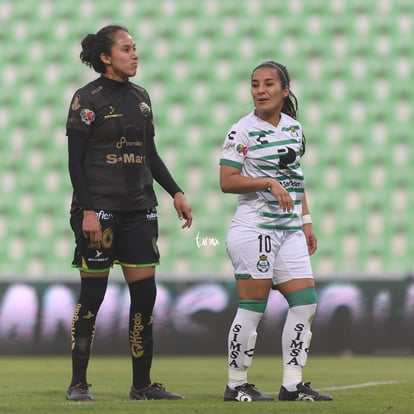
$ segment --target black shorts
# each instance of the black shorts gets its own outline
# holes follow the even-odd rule
[[[151,267],[159,264],[159,253],[157,245],[158,233],[158,221],[156,207],[141,211],[114,212],[105,210],[95,211],[102,228],[102,239],[100,247],[84,237],[82,229],[83,213],[78,209],[71,213],[70,223],[75,236],[76,246],[72,266],[86,272],[97,273],[107,271],[116,263],[126,267]]]

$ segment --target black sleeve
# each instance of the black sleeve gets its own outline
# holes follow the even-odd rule
[[[154,139],[149,139],[149,144],[150,164],[151,172],[155,180],[173,197],[178,192],[183,192],[177,184],[171,175],[168,169],[159,155],[156,149]]]
[[[84,169],[84,159],[87,142],[87,137],[80,134],[68,131],[68,151],[69,173],[75,195],[82,210],[94,210],[93,204],[87,185]]]

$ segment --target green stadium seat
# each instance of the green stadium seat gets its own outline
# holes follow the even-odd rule
[[[315,273],[352,272],[356,274],[412,272],[414,268],[411,253],[414,247],[413,228],[410,212],[414,191],[412,172],[414,144],[410,138],[414,84],[412,77],[412,44],[414,1],[396,0],[391,2],[357,1],[263,2],[245,0],[241,2],[211,1],[197,3],[193,1],[142,3],[126,0],[115,9],[111,2],[39,2],[32,0],[20,3],[5,0],[0,18],[0,50],[4,63],[0,85],[0,124],[3,134],[0,149],[5,156],[0,164],[0,241],[4,247],[0,253],[0,276],[54,277],[66,270],[69,275],[73,244],[68,218],[71,189],[67,168],[65,125],[69,101],[76,88],[97,76],[79,63],[80,41],[87,34],[108,23],[124,23],[136,38],[142,64],[136,82],[147,88],[153,101],[158,149],[191,202],[195,217],[194,228],[187,232],[180,229],[169,196],[160,195],[160,242],[165,247],[159,272],[172,275],[230,274],[231,268],[224,246],[227,229],[236,205],[236,196],[220,193],[218,177],[221,145],[231,124],[252,109],[249,81],[251,69],[263,60],[273,59],[288,64],[300,106],[300,118],[308,138],[308,152],[303,159],[315,226],[319,236],[319,251],[312,258]],[[221,240],[220,248],[198,249],[195,244],[196,233]]]

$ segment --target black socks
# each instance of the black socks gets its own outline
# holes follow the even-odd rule
[[[156,290],[155,277],[128,284],[131,300],[129,322],[129,335],[130,351],[132,359],[133,385],[138,390],[147,387],[151,382],[150,373],[153,355],[153,309],[156,297]],[[87,383],[86,374],[90,356],[90,352],[94,337],[96,316],[104,298],[108,282],[108,278],[82,278],[79,300],[72,319],[72,380],[70,386]]]
[[[130,310],[129,333],[130,350],[132,359],[133,377],[133,384],[136,389],[140,389],[146,387],[151,383],[150,372],[153,355],[153,318],[152,314],[156,296],[156,289],[155,278],[152,277],[144,280],[131,283],[129,285],[131,300]]]
[[[90,351],[95,333],[95,326],[96,316],[100,306],[104,298],[108,280],[107,278],[81,278],[81,287],[79,299],[73,316],[71,333],[72,337],[72,377],[71,386],[75,385],[79,383],[83,384],[87,384],[86,373],[90,355]]]

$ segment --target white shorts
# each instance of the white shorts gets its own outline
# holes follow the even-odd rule
[[[293,279],[302,278],[313,278],[312,269],[305,236],[302,231],[294,231],[264,230],[257,228],[250,228],[237,224],[233,223],[229,230],[226,242],[227,252],[233,264],[235,276],[237,278],[246,278],[250,275],[253,279],[272,279],[274,284],[279,284]]]

